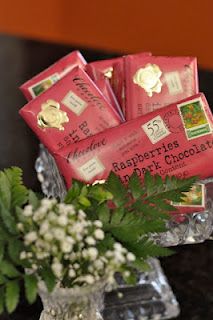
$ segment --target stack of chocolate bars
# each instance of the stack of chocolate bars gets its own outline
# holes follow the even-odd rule
[[[213,122],[212,113],[204,95],[198,90],[197,60],[193,57],[178,57],[154,56],[148,52],[130,55],[108,60],[97,61],[87,64],[80,52],[74,51],[63,58],[21,86],[22,91],[29,102],[20,111],[21,115],[55,159],[61,174],[70,188],[73,177],[87,183],[93,183],[99,180],[105,180],[111,171],[115,172],[125,185],[134,171],[142,180],[146,170],[163,177],[174,175],[180,178],[185,178],[196,175],[202,180],[213,176],[213,136],[212,132]],[[205,185],[197,184],[187,196],[184,203],[176,204],[181,213],[203,211],[205,204]]]

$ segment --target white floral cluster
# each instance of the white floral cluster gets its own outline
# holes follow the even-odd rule
[[[91,284],[105,277],[112,277],[114,273],[135,260],[135,256],[129,252],[119,243],[114,243],[110,249],[106,251],[98,249],[105,238],[102,223],[100,220],[92,221],[88,220],[85,213],[81,210],[76,210],[74,206],[61,203],[57,203],[56,199],[43,199],[39,208],[35,211],[31,205],[24,206],[23,215],[23,222],[18,224],[19,230],[23,233],[26,250],[21,252],[20,259],[27,260],[31,263],[32,268],[36,273],[45,262],[50,265],[55,276],[61,281],[65,279],[72,286],[76,285]],[[128,270],[124,276],[128,276]]]

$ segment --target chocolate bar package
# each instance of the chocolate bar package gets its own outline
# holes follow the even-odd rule
[[[129,55],[124,58],[125,81],[126,85],[125,91],[126,107],[125,115],[127,120],[133,119],[180,100],[198,93],[198,86],[197,63],[196,58],[190,57],[163,57],[151,56],[147,57],[139,55]]]
[[[123,124],[115,128],[110,129],[56,152],[54,155],[60,171],[64,177],[68,187],[70,187],[72,178],[79,179],[87,183],[93,183],[94,181],[106,179],[111,171],[115,172],[120,178],[123,183],[127,183],[134,171],[142,180],[147,169],[153,174],[158,174],[163,177],[175,175],[179,178],[186,178],[192,176],[197,176],[201,179],[213,176],[213,139],[212,128],[213,120],[211,112],[207,102],[203,94],[198,94],[191,97],[155,111]]]
[[[52,65],[23,84],[20,88],[27,100],[29,101],[33,99],[49,88],[60,79],[66,75],[70,71],[75,67],[78,66],[83,68],[86,64],[85,60],[79,51],[74,51],[59,60]]]
[[[77,66],[63,78],[42,94],[25,105],[20,111],[21,115],[43,144],[47,147],[51,153],[66,146],[81,140],[111,127],[119,125],[121,121],[120,117],[117,113],[105,98],[101,92],[89,77],[86,72]]]
[[[126,111],[126,107],[125,88],[126,85],[125,78],[124,64],[126,57],[127,56],[123,56],[123,59],[120,59],[113,64],[113,71],[111,80],[111,84],[114,92],[120,105],[122,110],[125,117]],[[135,57],[137,59],[141,57],[145,57],[150,56],[153,54],[149,52],[142,52],[134,55],[131,55],[131,57]]]
[[[109,59],[96,61],[89,63],[86,65],[85,69],[88,74],[91,78],[93,80],[97,80],[103,75],[108,78],[111,79],[113,71],[113,67],[114,63],[119,62],[117,61],[122,61],[123,58],[122,57],[118,57],[118,58]]]
[[[123,113],[116,97],[113,91],[108,78],[102,75],[98,80],[94,81],[97,86],[103,94],[105,97],[113,107],[119,115],[124,122],[125,120]]]

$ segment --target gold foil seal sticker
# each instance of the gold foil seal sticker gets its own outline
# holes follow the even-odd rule
[[[114,67],[111,67],[107,69],[104,71],[104,76],[110,79],[112,78],[113,68]]]
[[[149,97],[153,97],[153,93],[161,93],[162,83],[160,79],[162,72],[157,64],[146,64],[144,68],[139,68],[133,77],[133,82],[143,88],[146,92]]]
[[[46,102],[41,105],[41,110],[38,114],[37,117],[37,123],[39,127],[43,129],[46,128],[55,128],[59,130],[64,130],[63,123],[65,123],[69,122],[69,119],[66,112],[60,110],[60,104],[57,102],[53,100],[47,100]]]

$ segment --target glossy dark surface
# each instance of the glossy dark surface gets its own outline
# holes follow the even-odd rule
[[[37,182],[34,165],[38,150],[38,141],[27,127],[18,114],[18,110],[25,104],[25,99],[17,88],[24,82],[37,73],[41,71],[59,58],[76,48],[72,48],[60,45],[50,44],[21,39],[0,35],[0,102],[1,106],[0,113],[0,170],[11,165],[16,165],[22,167],[24,171],[24,179],[26,184],[35,190],[39,190],[39,183]],[[213,320],[213,314],[213,242],[207,241],[206,243],[197,245],[183,246],[174,250],[177,252],[174,256],[162,259],[162,265],[170,283],[176,295],[181,307],[181,315],[176,319],[181,320]],[[32,306],[28,306],[22,297],[21,305],[13,315],[4,315],[0,316],[0,320],[38,320],[41,309],[41,305],[39,300]],[[206,94],[209,104],[213,106],[213,72],[205,71],[200,71],[200,90]],[[82,49],[81,51],[88,61],[113,57],[112,55]]]

